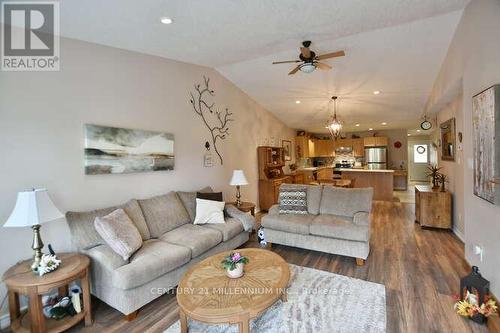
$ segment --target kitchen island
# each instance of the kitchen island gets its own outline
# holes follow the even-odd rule
[[[393,178],[394,170],[386,170],[388,169],[380,170],[363,169],[349,168],[335,168],[334,171],[341,171],[341,178],[351,180],[353,188],[359,188],[372,187],[374,191],[373,200],[393,201]]]

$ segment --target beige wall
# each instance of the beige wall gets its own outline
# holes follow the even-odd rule
[[[473,193],[472,108],[472,96],[494,84],[500,83],[500,43],[498,43],[498,33],[500,29],[500,0],[474,0],[469,3],[465,10],[433,88],[427,107],[428,111],[438,111],[462,92],[463,98],[462,107],[456,111],[463,117],[463,169],[462,174],[455,176],[463,178],[463,191],[458,190],[455,196],[463,198],[465,245],[466,258],[471,264],[479,266],[484,276],[491,281],[491,289],[496,296],[500,295],[500,244],[499,240],[500,230],[500,206],[496,206],[477,197]],[[476,243],[484,248],[483,263],[473,252],[473,247]],[[457,86],[462,87],[457,94]]]
[[[0,72],[0,208],[0,226],[5,222],[14,206],[17,192],[34,187],[46,187],[60,210],[84,210],[118,204],[132,198],[142,198],[172,190],[196,190],[207,184],[224,191],[226,199],[234,199],[234,190],[228,184],[233,169],[242,168],[251,184],[242,188],[243,199],[257,202],[257,145],[270,138],[293,140],[295,134],[231,83],[214,70],[207,68],[73,40],[63,39],[61,45],[61,71],[48,73],[15,73]],[[87,123],[169,132],[175,134],[175,147],[176,163],[174,171],[119,175],[85,176],[83,170],[83,125]],[[204,143],[209,139],[209,133],[191,107],[188,96],[194,84],[203,80],[203,75],[209,76],[216,94],[214,101],[221,108],[228,107],[236,119],[230,126],[230,137],[220,145],[224,156],[224,167],[203,168]],[[11,265],[31,255],[31,233],[29,229],[0,228],[0,275]],[[56,221],[42,226],[42,234],[45,244],[52,243],[56,251],[71,250],[69,231],[65,221]],[[0,285],[0,300],[5,294],[5,287]]]
[[[440,138],[439,124],[455,117],[455,141],[456,139],[455,161],[447,161],[441,159],[441,150],[438,146],[437,153],[437,164],[442,168],[440,172],[446,175],[449,181],[446,185],[447,189],[452,193],[454,205],[453,206],[453,229],[462,240],[464,237],[464,187],[464,164],[463,145],[458,142],[458,133],[463,131],[464,124],[463,119],[463,97],[461,93],[453,99],[453,100],[438,111],[436,117],[437,129],[435,129],[431,136],[431,140],[437,145]]]

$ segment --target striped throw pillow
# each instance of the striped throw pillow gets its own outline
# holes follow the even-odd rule
[[[307,205],[307,189],[304,187],[299,187],[293,188],[287,187],[285,188],[281,187],[279,195],[279,214],[308,214]]]

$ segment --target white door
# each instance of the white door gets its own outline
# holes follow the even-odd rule
[[[409,177],[410,181],[428,181],[429,179],[426,174],[427,174],[427,168],[429,164],[430,150],[430,141],[426,140],[420,140],[418,141],[409,141],[408,144],[409,168]]]

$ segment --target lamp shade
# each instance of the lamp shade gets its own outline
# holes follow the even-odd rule
[[[50,198],[46,189],[35,189],[31,191],[19,192],[17,198],[16,204],[10,216],[4,226],[5,227],[25,227],[37,225],[64,217],[64,216],[53,203]]]
[[[230,185],[235,186],[248,185],[248,182],[244,174],[243,170],[234,170],[233,173],[230,183]]]

